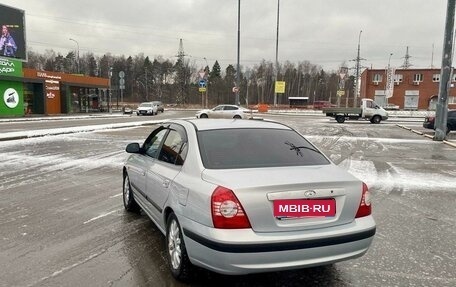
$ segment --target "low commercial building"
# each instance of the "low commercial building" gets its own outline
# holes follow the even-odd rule
[[[92,77],[54,72],[36,70],[34,69],[22,68],[22,62],[15,60],[0,59],[0,95],[3,95],[3,99],[0,103],[0,116],[23,116],[29,114],[41,114],[46,115],[88,112],[106,111],[108,107],[108,100],[109,79],[105,78]]]
[[[361,76],[361,85],[360,94],[362,98],[364,97],[374,99],[376,103],[384,107],[387,105],[393,105],[405,110],[435,110],[438,97],[440,81],[440,69],[396,69],[394,73],[394,85],[392,97],[386,99],[387,89],[387,73],[386,69],[365,69]],[[452,84],[449,91],[448,103],[450,108],[456,108],[456,89],[453,84],[456,83],[456,75],[453,75],[451,81]]]

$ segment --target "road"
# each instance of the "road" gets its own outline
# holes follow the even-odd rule
[[[365,122],[348,122],[340,124],[320,116],[300,116],[267,115],[263,117],[283,122],[298,130],[327,154],[336,163],[367,183],[373,195],[373,213],[378,225],[374,243],[366,255],[358,259],[339,263],[325,267],[243,276],[224,276],[205,271],[200,272],[194,283],[187,285],[174,281],[167,269],[163,237],[146,215],[129,214],[123,211],[121,191],[122,181],[121,166],[127,155],[124,150],[127,143],[142,141],[154,127],[147,125],[0,142],[0,286],[452,286],[456,286],[456,206],[456,148],[432,140],[399,127],[394,122],[375,125]],[[145,121],[142,116],[83,120],[39,121],[32,123],[1,123],[2,130],[44,129],[129,121]],[[152,121],[175,117],[191,117],[195,113],[174,111],[145,119]],[[403,124],[428,133],[421,128],[419,123],[407,123]]]

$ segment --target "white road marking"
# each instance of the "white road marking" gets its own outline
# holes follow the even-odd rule
[[[118,194],[108,197],[111,198],[115,198],[123,195],[122,194],[122,193]]]
[[[83,224],[86,224],[101,218],[105,217],[109,215],[117,212],[121,210],[122,209],[117,209],[109,212],[105,213],[104,213],[96,217],[90,219],[84,222]]]

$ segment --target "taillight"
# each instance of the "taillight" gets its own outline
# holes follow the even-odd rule
[[[356,216],[356,218],[367,216],[371,214],[371,206],[370,193],[366,184],[363,181],[363,186],[361,202],[360,202],[358,210]]]
[[[224,187],[218,186],[214,191],[211,198],[211,206],[213,223],[215,228],[228,229],[250,228],[251,226],[242,206],[232,190],[228,189]]]

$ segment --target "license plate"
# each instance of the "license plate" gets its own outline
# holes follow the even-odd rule
[[[276,200],[273,202],[274,206],[274,216],[278,218],[301,217],[334,217],[336,213],[336,204],[335,199],[331,198],[332,199],[305,199],[283,200]]]

